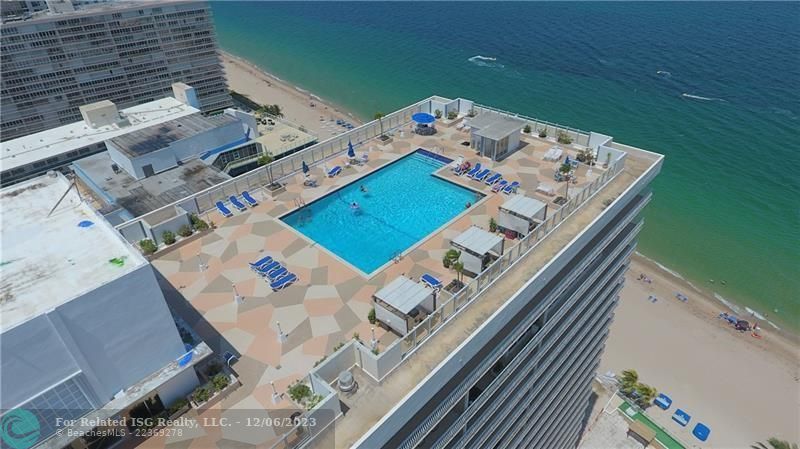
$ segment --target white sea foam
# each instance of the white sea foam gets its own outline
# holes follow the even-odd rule
[[[760,320],[766,320],[766,318],[762,315],[756,311],[748,307],[745,307],[746,311],[751,315]]]
[[[478,55],[468,58],[468,61],[474,64],[479,66],[486,67],[503,68],[504,66],[503,64],[496,62],[498,58]]]
[[[668,77],[669,77],[672,75],[671,72],[667,71],[660,70],[656,72],[658,75],[662,75]]]
[[[719,98],[711,97],[707,97],[689,94],[687,93],[683,93],[682,92],[681,97],[698,100],[705,101],[711,101],[726,102],[726,100]]]
[[[741,314],[742,312],[740,307],[731,302],[720,295],[718,293],[714,292],[713,294],[715,298],[716,299],[722,303],[731,310],[737,313],[737,314]]]
[[[694,289],[699,292],[700,291],[694,284],[689,281],[678,272],[665,266],[658,262],[648,257],[637,251],[636,250],[636,254],[646,260],[655,265],[660,269],[681,280],[685,282]]]

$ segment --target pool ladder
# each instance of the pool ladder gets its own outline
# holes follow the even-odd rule
[[[397,250],[392,253],[392,255],[391,260],[396,264],[400,262],[403,259],[402,252],[403,251]]]
[[[311,209],[305,207],[306,205],[305,201],[301,198],[295,198],[294,203],[296,207],[299,211],[298,220],[300,225],[306,224],[311,221]]]

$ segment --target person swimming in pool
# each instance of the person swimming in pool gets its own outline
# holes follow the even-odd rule
[[[367,193],[367,190],[365,186],[363,185],[360,186],[360,191],[363,193]]]
[[[353,211],[361,209],[357,202],[352,202],[350,206]]]
[[[465,209],[469,209],[471,206],[472,205],[471,202],[467,202],[465,205]]]

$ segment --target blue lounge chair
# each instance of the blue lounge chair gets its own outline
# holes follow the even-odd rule
[[[284,267],[280,267],[267,274],[267,277],[272,281],[274,281],[286,274],[289,271]]]
[[[484,183],[491,186],[502,179],[502,175],[499,173],[494,173],[493,175],[488,177]]]
[[[267,264],[260,267],[256,268],[256,270],[260,275],[265,276],[270,272],[282,266],[279,262],[273,260],[273,261]]]
[[[282,277],[272,282],[269,286],[274,290],[279,290],[289,286],[297,280],[297,276],[292,273],[288,273]]]
[[[420,280],[425,284],[432,288],[437,289],[442,287],[442,282],[430,274],[426,273],[421,276]]]
[[[687,413],[681,409],[679,409],[673,414],[672,419],[680,425],[684,427],[690,422],[691,416]]]
[[[232,217],[233,213],[226,207],[222,201],[219,201],[215,203],[218,210],[223,216],[228,217]]]
[[[516,181],[515,181],[503,188],[503,193],[508,194],[510,194],[516,192],[517,187],[521,184],[520,183]]]
[[[263,266],[272,262],[273,258],[270,256],[266,256],[262,258],[255,262],[250,263],[251,268],[255,269]]]
[[[672,402],[671,398],[662,393],[661,392],[654,400],[654,404],[663,410],[667,410],[671,406]]]
[[[248,191],[243,191],[241,195],[242,195],[243,199],[247,202],[249,206],[254,207],[258,205],[258,203],[256,199],[252,197]]]
[[[479,181],[479,182],[484,180],[488,175],[491,171],[490,169],[485,169],[482,171],[473,178],[475,180]]]
[[[330,177],[334,177],[340,173],[341,173],[342,169],[340,166],[336,166],[334,167],[328,171],[327,176]]]
[[[710,434],[710,430],[707,426],[702,423],[697,423],[693,429],[692,433],[695,437],[701,441],[705,442]]]
[[[476,164],[467,174],[467,176],[471,178],[475,176],[481,169],[481,165],[480,163],[476,163]]]
[[[246,211],[246,206],[240,202],[238,198],[236,196],[230,195],[229,199],[232,205],[241,212]]]
[[[492,191],[496,193],[500,191],[505,188],[508,184],[508,181],[504,180],[500,180],[498,183],[494,184],[493,188],[492,186]]]

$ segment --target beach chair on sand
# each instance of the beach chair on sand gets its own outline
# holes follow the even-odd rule
[[[327,174],[328,177],[334,177],[339,174],[340,174],[342,170],[341,166],[339,166],[337,165],[328,171]]]
[[[273,258],[270,256],[266,256],[262,258],[255,262],[250,263],[251,268],[256,269],[272,262]]]
[[[232,217],[233,213],[226,207],[222,201],[219,201],[215,203],[215,204],[218,210],[223,216],[228,217]]]
[[[502,190],[508,185],[508,181],[504,180],[501,180],[495,184],[492,188],[492,191],[496,193]]]
[[[487,168],[482,171],[478,174],[473,177],[473,180],[476,180],[480,182],[484,180],[489,174],[491,170]]]
[[[687,413],[681,409],[679,409],[673,414],[672,419],[680,425],[684,427],[690,422],[691,416]]]
[[[242,203],[239,200],[236,196],[230,195],[229,199],[232,205],[241,212],[247,211],[246,210],[246,206]]]
[[[490,186],[498,182],[502,179],[502,175],[499,173],[494,173],[494,174],[490,176],[486,179],[485,184],[490,185]]]
[[[252,197],[248,191],[243,191],[241,195],[243,199],[247,202],[249,206],[254,207],[258,205],[258,203],[256,199]]]
[[[520,183],[516,181],[515,181],[503,188],[503,193],[508,194],[510,194],[516,192],[517,187],[521,184]]]
[[[297,280],[297,276],[293,273],[288,273],[282,277],[277,279],[270,284],[270,286],[273,290],[277,291],[289,286]]]
[[[419,278],[425,284],[432,288],[437,289],[438,289],[442,287],[442,282],[430,274],[426,273]]]

